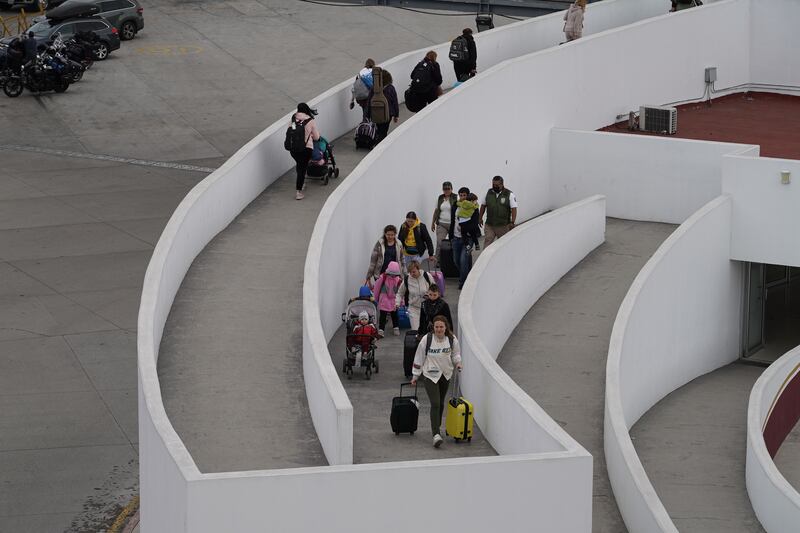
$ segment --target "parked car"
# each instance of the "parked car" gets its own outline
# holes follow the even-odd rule
[[[64,9],[73,10],[80,10],[88,6],[97,6],[97,13],[105,19],[118,30],[122,40],[129,40],[135,38],[136,34],[144,28],[143,9],[137,0],[51,0],[44,16],[35,17],[34,22],[38,22],[47,18],[60,17],[59,13]],[[59,2],[55,6],[53,2]]]
[[[34,33],[35,40],[41,43],[47,42],[57,34],[61,35],[62,39],[67,39],[79,32],[94,32],[99,40],[95,49],[95,55],[98,60],[104,60],[111,52],[120,48],[120,39],[118,30],[107,21],[98,15],[88,15],[90,16],[73,17],[62,19],[48,19],[39,21],[28,29]]]

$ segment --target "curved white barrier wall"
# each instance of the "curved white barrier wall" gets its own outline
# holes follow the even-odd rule
[[[800,494],[785,478],[777,468],[766,446],[763,431],[781,394],[786,391],[786,385],[793,379],[800,379],[800,347],[796,347],[768,367],[755,383],[751,392],[748,408],[747,436],[746,483],[752,506],[761,524],[768,533],[795,533],[800,523]],[[794,399],[795,405],[800,400]]]
[[[595,196],[546,214],[521,225],[485,250],[473,267],[461,293],[458,309],[459,332],[464,364],[463,387],[477,408],[475,415],[483,433],[501,454],[520,453],[557,446],[588,455],[586,451],[543,411],[541,407],[504,372],[495,361],[516,326],[535,302],[564,275],[605,240],[605,198]]]
[[[628,431],[645,412],[667,394],[695,378],[735,360],[738,354],[741,313],[741,265],[730,260],[730,233],[731,199],[721,196],[707,204],[684,223],[665,241],[636,277],[620,307],[611,335],[606,374],[606,397],[604,431],[604,446],[609,476],[620,511],[629,530],[637,532],[673,532],[677,531],[653,488],[637,455]]]
[[[290,118],[288,114],[238,151],[230,160],[195,187],[180,204],[167,225],[155,249],[145,277],[138,324],[138,344],[140,476],[143,531],[186,531],[196,512],[209,510],[196,502],[194,485],[212,479],[200,472],[170,423],[163,407],[157,373],[158,352],[164,325],[173,301],[187,270],[196,256],[216,234],[227,226],[239,212],[266,187],[292,167],[293,162],[282,146],[284,128]],[[313,340],[306,334],[304,340],[304,373],[314,422],[329,463],[348,463],[352,461],[352,421],[351,406],[338,380],[329,370],[330,361],[321,356],[324,345],[318,335]],[[556,44],[562,39],[560,14],[556,14],[519,23],[476,35],[479,51],[479,68],[484,69],[500,61]],[[354,127],[360,118],[359,111],[348,112],[350,79],[309,102],[320,109],[320,127],[329,138],[336,138]],[[591,7],[592,22],[586,33],[606,29],[660,13],[664,9],[660,0],[608,0]],[[394,71],[401,95],[404,88],[401,82],[425,50],[419,50],[388,61],[383,66]],[[259,505],[236,513],[226,525],[239,524],[241,530],[252,530],[263,524]],[[228,505],[231,501],[224,491],[218,494],[215,509]],[[260,475],[271,478],[271,473],[241,475],[242,483],[249,483]],[[447,84],[453,84],[453,75],[448,64],[443,69]],[[303,320],[321,321],[320,313],[311,311]],[[226,486],[234,482],[237,475],[224,477]],[[293,513],[297,510],[290,506],[274,510]],[[444,57],[448,45],[435,47]],[[309,310],[309,301],[304,294],[304,308]],[[346,294],[342,284],[338,293]]]

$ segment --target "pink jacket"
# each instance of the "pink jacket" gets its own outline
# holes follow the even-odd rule
[[[374,290],[379,310],[391,312],[396,309],[395,299],[397,291],[402,282],[401,276],[391,276],[384,273],[378,279],[375,284]]]
[[[319,140],[320,134],[315,121],[313,118],[306,114],[301,112],[295,112],[295,121],[301,122],[307,119],[312,118],[305,126],[306,147],[313,149],[313,142]]]

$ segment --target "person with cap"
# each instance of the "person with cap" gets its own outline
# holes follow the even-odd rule
[[[484,224],[484,214],[486,214],[484,248],[488,247],[493,241],[500,238],[514,228],[516,219],[518,206],[516,198],[512,191],[504,187],[504,178],[498,175],[492,178],[492,188],[487,191],[484,201],[480,208],[479,219],[479,224]]]
[[[453,192],[453,184],[449,181],[445,181],[442,186],[442,193],[438,196],[432,219],[431,230],[435,231],[436,237],[436,253],[437,263],[441,266],[441,242],[447,238],[454,220],[458,198]]]
[[[291,123],[304,128],[305,148],[300,151],[295,151],[289,152],[296,163],[296,200],[301,200],[304,198],[305,180],[306,173],[313,149],[314,141],[319,141],[320,135],[314,117],[317,113],[316,109],[311,109],[307,103],[303,102],[297,105],[297,111],[292,116]]]
[[[424,223],[423,224],[414,211],[409,211],[406,216],[406,219],[400,227],[398,238],[403,245],[403,264],[406,269],[411,261],[421,262],[423,254],[427,251],[429,256],[428,261],[434,261],[434,252],[433,243],[427,228]]]
[[[384,335],[384,331],[389,315],[392,318],[393,332],[396,336],[400,334],[396,300],[397,292],[402,282],[401,277],[401,270],[398,262],[392,260],[389,264],[386,270],[378,279],[375,284],[375,289],[376,301],[379,312],[379,324],[378,335],[381,339]]]

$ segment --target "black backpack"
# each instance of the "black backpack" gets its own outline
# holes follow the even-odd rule
[[[305,134],[305,125],[312,119],[310,118],[302,121],[298,121],[293,117],[291,125],[287,128],[285,137],[284,148],[291,153],[296,153],[301,152],[306,148],[307,140],[308,140]]]
[[[410,89],[412,93],[423,94],[430,92],[434,87],[432,72],[433,68],[433,63],[427,60],[423,60],[416,65],[411,74],[411,82]]]
[[[455,62],[465,62],[470,60],[470,55],[467,40],[463,35],[457,37],[452,41],[449,53],[449,58]]]

